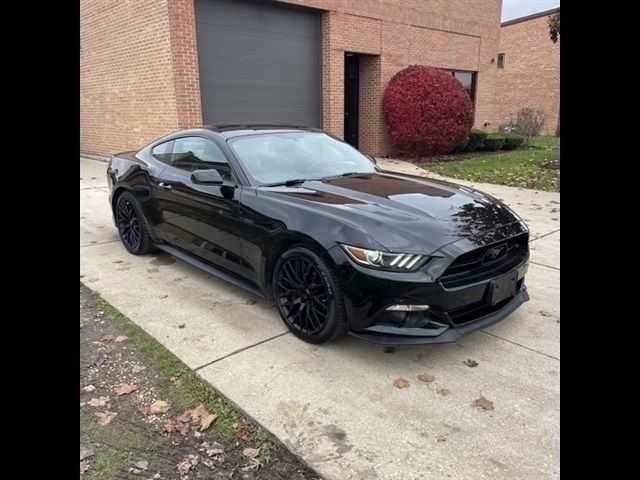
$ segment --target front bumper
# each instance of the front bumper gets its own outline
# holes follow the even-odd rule
[[[439,322],[431,322],[425,327],[418,328],[412,327],[398,327],[387,325],[375,325],[359,332],[350,331],[351,336],[382,345],[415,345],[453,342],[477,330],[485,328],[502,320],[512,313],[521,305],[530,299],[525,286],[503,306],[494,312],[457,326],[449,325]]]
[[[385,345],[407,344],[411,345],[453,342],[468,334],[503,320],[530,298],[523,281],[528,268],[528,255],[521,262],[480,281],[451,288],[447,288],[430,274],[428,264],[422,271],[403,273],[378,271],[356,265],[338,248],[329,251],[337,267],[344,294],[344,301],[351,335],[364,340]],[[494,301],[494,282],[506,278],[515,283],[514,290],[511,296]],[[429,305],[430,310],[414,312],[390,312],[386,310],[389,306],[398,304]]]

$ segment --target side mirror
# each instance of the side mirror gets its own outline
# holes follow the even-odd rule
[[[207,169],[205,170],[197,170],[192,173],[191,178],[192,181],[197,184],[210,185],[223,185],[223,180],[217,170],[213,169]]]

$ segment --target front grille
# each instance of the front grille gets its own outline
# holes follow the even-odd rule
[[[452,288],[489,279],[496,275],[506,272],[514,268],[527,259],[529,253],[528,244],[528,233],[524,233],[501,242],[497,242],[468,252],[455,259],[442,275],[440,279],[444,287]],[[486,258],[488,251],[505,244],[506,252],[493,262]]]

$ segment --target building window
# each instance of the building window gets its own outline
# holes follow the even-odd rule
[[[450,74],[459,81],[460,81],[470,97],[471,101],[475,104],[475,98],[476,82],[477,72],[471,71],[453,70],[445,69],[441,69]]]
[[[497,68],[504,68],[505,53],[499,53],[498,56],[497,64]]]

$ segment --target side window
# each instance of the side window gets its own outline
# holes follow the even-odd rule
[[[152,155],[158,160],[162,162],[167,164],[171,164],[172,151],[172,147],[173,141],[169,141],[163,143],[156,146],[152,149]]]
[[[221,149],[213,142],[204,138],[198,137],[185,137],[174,140],[172,166],[181,169],[191,172],[196,170],[205,169],[216,169],[223,179],[228,180],[232,180],[232,175],[230,167],[226,157]]]

